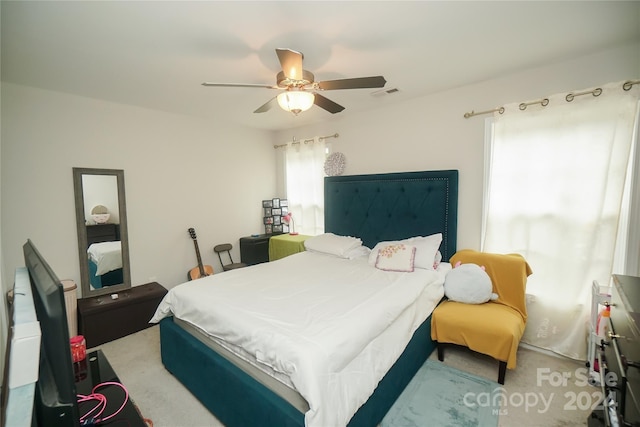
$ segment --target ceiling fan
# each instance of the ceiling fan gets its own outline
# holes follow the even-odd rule
[[[278,48],[276,52],[283,71],[277,73],[276,85],[250,84],[220,83],[204,82],[202,86],[215,87],[249,87],[275,89],[283,91],[255,110],[254,113],[264,113],[277,103],[283,109],[296,115],[311,108],[314,104],[323,109],[333,114],[340,112],[346,108],[317,93],[318,91],[384,87],[386,81],[383,76],[377,76],[332,80],[316,82],[312,73],[302,68],[303,54],[290,49]]]

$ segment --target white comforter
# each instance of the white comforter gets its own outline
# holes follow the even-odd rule
[[[122,268],[121,241],[111,241],[107,242],[95,243],[90,245],[87,251],[89,257],[97,266],[96,276],[99,276],[113,270]]]
[[[357,410],[370,396],[380,380],[402,352],[415,330],[428,316],[443,295],[444,272],[417,269],[412,273],[385,272],[369,265],[366,257],[350,260],[312,252],[303,252],[277,261],[214,275],[180,285],[170,290],[159,306],[151,322],[159,322],[162,318],[173,315],[199,328],[208,334],[243,348],[261,362],[280,372],[287,374],[298,391],[309,403],[310,409],[305,415],[306,426],[344,426]],[[378,337],[393,324],[395,343],[380,345]]]

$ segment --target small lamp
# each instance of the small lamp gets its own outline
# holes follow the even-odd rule
[[[286,223],[290,225],[290,230],[289,234],[292,235],[298,235],[297,231],[296,233],[295,231],[293,217],[291,212],[288,212],[287,214],[282,217],[282,218]]]

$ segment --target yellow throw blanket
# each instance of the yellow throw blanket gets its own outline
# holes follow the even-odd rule
[[[524,292],[528,276],[532,274],[532,270],[522,255],[518,254],[497,254],[481,252],[468,249],[457,251],[450,261],[453,266],[459,261],[463,264],[472,263],[482,266],[484,266],[491,279],[494,293],[498,294],[498,299],[494,302],[506,305],[514,309],[520,313],[524,322],[527,320],[527,312],[525,303]]]

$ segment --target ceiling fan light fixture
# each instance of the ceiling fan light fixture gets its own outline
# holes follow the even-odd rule
[[[313,93],[300,90],[288,90],[277,95],[277,101],[280,107],[284,110],[290,112],[296,115],[311,108],[314,103],[315,97]]]
[[[263,113],[271,109],[277,102],[282,109],[296,115],[309,109],[314,105],[332,114],[340,113],[346,108],[322,95],[318,91],[353,89],[384,88],[386,81],[383,76],[375,76],[340,79],[316,82],[313,73],[303,69],[302,63],[304,55],[300,52],[285,48],[277,48],[276,52],[282,70],[276,74],[276,85],[233,83],[222,83],[204,82],[203,86],[216,87],[244,87],[274,89],[282,91],[279,95],[270,99],[253,113]]]

